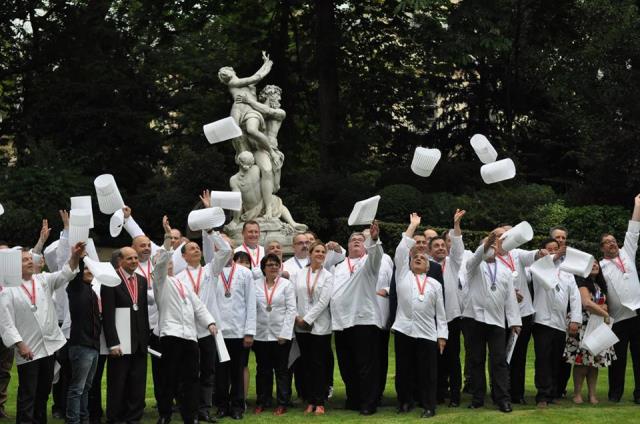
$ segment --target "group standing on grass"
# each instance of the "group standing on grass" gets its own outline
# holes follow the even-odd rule
[[[573,364],[574,403],[584,403],[582,387],[586,378],[589,402],[595,405],[598,368],[609,367],[609,401],[620,402],[624,392],[627,350],[630,346],[634,372],[633,400],[640,404],[640,317],[629,305],[640,301],[640,284],[635,263],[640,227],[640,194],[636,197],[622,248],[612,234],[604,234],[600,241],[602,256],[585,279],[561,270],[567,247],[568,230],[556,226],[536,250],[504,249],[501,236],[511,227],[503,224],[489,233],[480,245],[465,251],[461,223],[466,211],[455,210],[452,229],[440,235],[431,230],[418,232],[422,217],[413,212],[392,258],[385,254],[376,221],[365,231],[351,233],[345,249],[337,242],[322,243],[312,231],[293,235],[294,256],[283,262],[281,243],[268,239],[262,247],[259,222],[244,222],[242,244],[234,247],[228,236],[213,229],[203,231],[201,244],[183,237],[165,217],[161,220],[165,235],[162,245],[153,244],[134,220],[128,207],[123,208],[124,226],[133,243],[114,251],[111,262],[121,281],[116,287],[101,285],[85,264],[86,244],[69,245],[69,216],[62,210],[63,230],[55,246],[42,253],[51,229],[45,219],[35,248],[22,250],[22,286],[3,288],[0,294],[0,417],[6,417],[4,407],[12,354],[18,369],[17,423],[45,423],[56,361],[62,366],[54,392],[54,405],[69,423],[102,422],[101,383],[106,362],[106,418],[109,423],[139,423],[144,416],[148,352],[152,352],[151,370],[160,423],[169,423],[174,409],[179,409],[183,422],[214,422],[225,417],[240,420],[247,411],[248,360],[251,349],[255,353],[256,415],[272,409],[275,415],[284,415],[292,405],[292,387],[305,403],[304,414],[324,415],[333,390],[334,338],[338,367],[346,389],[345,408],[366,415],[374,414],[380,404],[387,379],[389,334],[394,333],[396,391],[399,414],[421,406],[423,419],[435,415],[437,406],[449,398],[448,407],[460,407],[463,389],[471,395],[470,409],[483,408],[487,392],[485,365],[488,350],[491,400],[501,412],[511,412],[513,404],[523,404],[528,344],[534,336],[536,404],[542,409],[565,395]],[[581,343],[592,315],[611,325],[619,341],[595,356]],[[545,281],[528,269],[548,255],[556,267],[552,281]],[[200,197],[206,208],[212,205],[207,190]],[[462,348],[466,351],[464,364],[459,360]]]

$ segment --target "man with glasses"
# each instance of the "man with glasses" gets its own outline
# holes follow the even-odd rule
[[[310,242],[306,233],[299,233],[294,236],[293,239],[294,256],[285,261],[283,265],[284,270],[288,272],[290,277],[289,279],[292,280],[296,272],[304,268],[309,262],[309,257],[308,259]]]

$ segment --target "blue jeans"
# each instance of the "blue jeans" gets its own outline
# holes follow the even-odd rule
[[[71,379],[68,392],[67,401],[67,409],[66,413],[67,423],[74,424],[79,423],[83,420],[89,420],[88,403],[88,396],[96,369],[98,361],[99,351],[89,347],[77,345],[69,346],[69,359],[71,367]]]

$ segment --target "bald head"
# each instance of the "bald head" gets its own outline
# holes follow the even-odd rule
[[[171,245],[173,249],[177,249],[180,245],[182,242],[182,236],[181,232],[177,229],[175,229],[175,228],[171,230]]]
[[[149,260],[151,253],[151,243],[149,238],[145,235],[141,235],[134,238],[132,242],[132,248],[137,252],[138,258],[140,262],[145,262]]]
[[[124,247],[120,249],[120,265],[124,270],[130,274],[133,274],[137,268],[139,264],[139,260],[137,251],[131,247]]]

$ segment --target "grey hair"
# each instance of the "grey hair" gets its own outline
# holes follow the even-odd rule
[[[564,232],[566,237],[568,237],[569,233],[566,227],[560,226],[553,226],[549,231],[549,236],[552,237],[553,237],[553,232],[557,230],[560,230]]]

